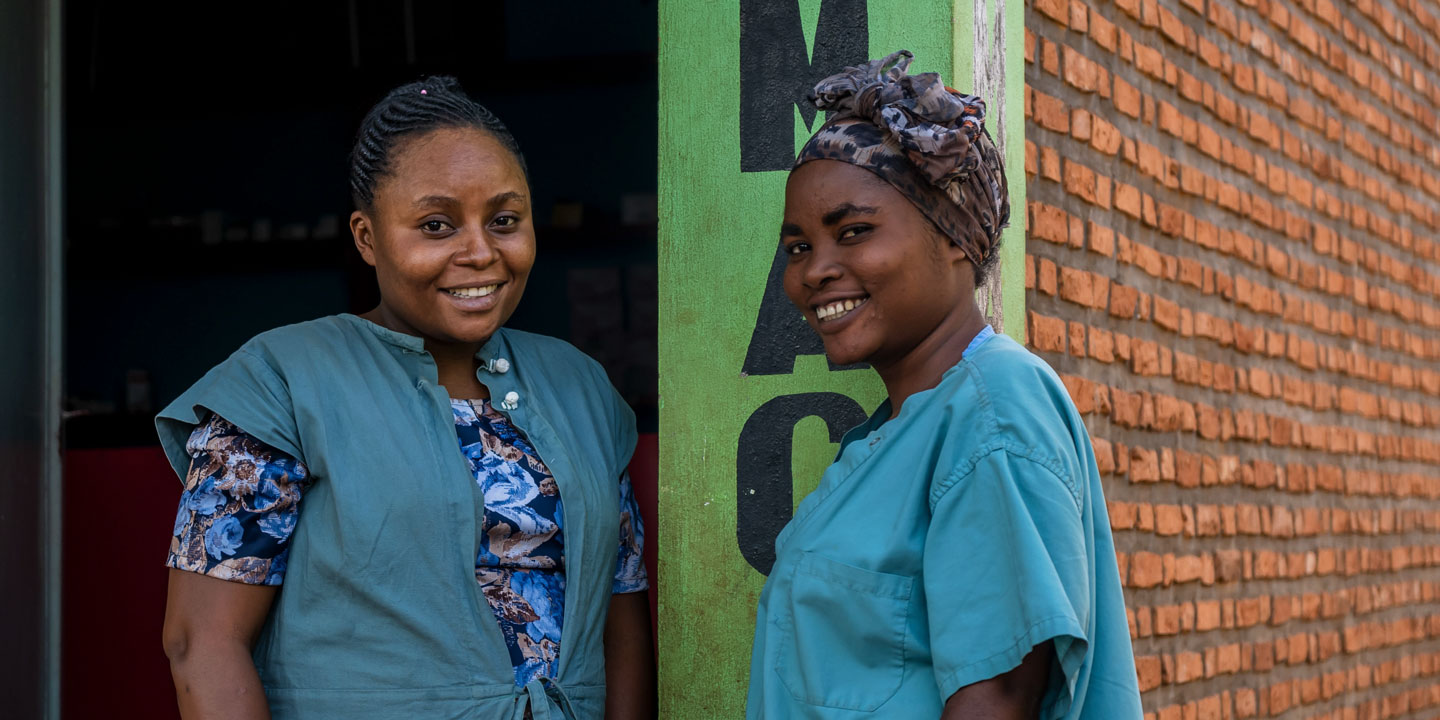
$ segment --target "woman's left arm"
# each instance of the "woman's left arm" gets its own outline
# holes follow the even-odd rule
[[[604,632],[604,648],[607,692],[605,720],[648,720],[655,717],[655,666],[648,597],[645,591],[612,595]]]
[[[1055,690],[1054,702],[1067,708],[1071,699],[1069,682],[1084,657],[1088,639],[1082,618],[1091,613],[1087,589],[1094,586],[1083,517],[1072,486],[1046,465],[1002,447],[978,459],[963,476],[950,477],[937,490],[928,531],[921,583],[927,604],[932,658],[940,698],[948,698],[941,718],[1032,719],[1049,691]]]
[[[645,530],[639,506],[634,494],[632,483],[627,472],[621,476],[619,484],[620,529],[611,600],[603,636],[607,687],[606,720],[649,720],[656,716],[656,690],[654,648],[647,590],[649,586],[644,561]]]
[[[1038,716],[1041,700],[1046,690],[1053,653],[1052,644],[1047,641],[1031,651],[1018,667],[999,676],[963,687],[954,693],[945,704],[941,720],[965,720],[975,718],[990,720],[1035,720]]]

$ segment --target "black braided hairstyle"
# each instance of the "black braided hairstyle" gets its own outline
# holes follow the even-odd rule
[[[394,88],[368,112],[362,121],[350,157],[349,178],[352,198],[357,208],[367,210],[372,208],[377,182],[389,172],[394,151],[403,140],[442,128],[473,128],[486,132],[513,154],[528,182],[528,170],[518,144],[506,126],[492,113],[465,93],[453,76],[433,76]]]

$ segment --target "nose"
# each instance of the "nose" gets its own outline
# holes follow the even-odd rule
[[[813,289],[818,289],[838,278],[844,273],[834,250],[818,243],[811,250],[808,258],[804,265],[801,279],[804,285]]]
[[[456,264],[467,265],[479,268],[487,267],[495,262],[498,258],[498,253],[489,234],[482,227],[460,234],[462,244],[454,260]]]

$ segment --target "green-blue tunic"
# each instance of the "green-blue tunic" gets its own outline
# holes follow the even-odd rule
[[[603,629],[611,595],[619,517],[617,485],[637,440],[633,413],[613,389],[601,367],[564,341],[502,328],[481,348],[478,376],[511,423],[525,435],[558,483],[565,505],[565,612],[557,678],[517,689],[508,649],[474,575],[485,499],[456,443],[450,399],[420,338],[388,330],[351,314],[279,328],[255,337],[160,413],[156,427],[171,463],[182,476],[190,462],[184,444],[192,428],[212,411],[308,466],[312,479],[292,542],[285,584],[277,596],[253,655],[275,719],[336,720],[488,720],[523,717],[528,700],[535,718],[600,719],[604,713]]]
[[[1055,660],[1042,719],[1131,720],[1142,716],[1122,593],[1099,476],[1087,432],[1058,376],[1044,362],[1002,334],[974,348],[932,388],[909,397],[894,420],[887,401],[868,422],[846,434],[837,458],[776,540],[776,560],[758,604],[747,714],[750,719],[898,717],[939,718],[945,700],[960,688],[1011,671],[1036,644],[1053,641]]]

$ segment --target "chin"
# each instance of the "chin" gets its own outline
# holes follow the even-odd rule
[[[825,345],[825,354],[832,365],[849,365],[867,362],[872,353],[861,350],[851,345],[839,343],[827,343]]]
[[[467,321],[459,319],[448,323],[442,329],[452,342],[463,343],[482,343],[488,340],[498,329],[501,323],[496,323],[490,320],[480,321]]]

